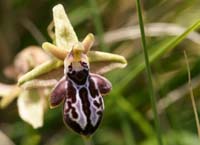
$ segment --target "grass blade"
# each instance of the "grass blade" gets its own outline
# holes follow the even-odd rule
[[[149,62],[152,63],[163,56],[165,54],[171,50],[172,50],[187,37],[190,32],[194,31],[200,27],[200,20],[193,24],[183,33],[181,35],[174,38],[166,39],[162,44],[158,45],[155,47],[149,50],[152,50],[150,51],[149,52]],[[136,60],[135,59],[131,62],[129,64],[132,64],[132,71],[128,71],[130,72],[126,73],[126,76],[123,77],[123,80],[121,80],[121,84],[119,89],[122,90],[129,84],[130,84],[131,79],[132,80],[145,69],[145,64],[144,60],[140,59],[141,57],[142,56],[138,56]],[[126,71],[125,69],[124,71]]]
[[[140,1],[141,0],[137,0],[136,3],[138,14],[139,23],[140,27],[141,35],[142,44],[144,51],[145,62],[147,73],[149,89],[150,96],[151,100],[151,104],[153,111],[154,117],[154,121],[156,129],[157,140],[158,140],[159,145],[162,145],[163,144],[161,136],[161,131],[160,124],[157,111],[156,104],[156,99],[154,89],[153,87],[152,76],[150,65],[148,53],[146,45],[145,34],[143,21],[141,8]]]
[[[198,115],[196,106],[193,92],[191,83],[191,79],[190,68],[186,52],[184,50],[184,55],[186,63],[188,75],[188,83],[190,94],[192,104],[193,110],[195,117],[196,124],[199,138],[200,138],[200,127]]]
[[[120,96],[117,100],[117,102],[116,102],[120,108],[121,109],[126,113],[129,114],[130,118],[133,122],[137,124],[143,133],[148,137],[154,135],[153,129],[151,125],[150,125],[148,121],[147,122],[143,116],[142,116],[140,112],[139,112],[132,106],[130,102],[125,99],[124,100],[124,96]]]

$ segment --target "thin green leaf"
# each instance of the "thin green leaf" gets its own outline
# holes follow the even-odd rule
[[[191,82],[191,75],[190,68],[187,55],[185,51],[184,50],[184,55],[186,63],[188,75],[188,85],[190,93],[190,96],[192,104],[194,114],[195,118],[196,125],[199,139],[200,139],[200,124],[198,114],[196,105],[194,96],[193,91],[192,85]]]
[[[136,145],[135,140],[135,138],[132,132],[131,124],[130,124],[124,115],[123,114],[124,117],[122,119],[122,129],[124,136],[125,140],[124,140],[126,145]]]
[[[117,103],[120,108],[124,111],[128,113],[132,121],[137,124],[147,137],[148,136],[152,136],[154,133],[153,129],[150,124],[146,121],[140,113],[136,111],[132,105],[126,100],[125,100],[123,96],[121,96],[117,99]]]
[[[151,101],[151,106],[153,110],[154,119],[154,123],[156,131],[157,140],[160,145],[163,145],[162,137],[161,132],[160,120],[159,119],[156,106],[156,97],[154,88],[153,84],[152,75],[149,59],[149,56],[148,51],[146,45],[146,40],[145,40],[146,38],[144,28],[142,13],[140,2],[140,0],[136,0],[136,5],[138,13],[139,24],[140,26],[141,36],[141,40],[144,52],[145,63],[146,67],[148,81],[149,93]]]
[[[168,52],[172,50],[180,43],[185,39],[190,32],[194,31],[200,27],[200,21],[198,21],[192,25],[183,33],[179,36],[171,38],[166,40],[161,44],[156,47],[152,48],[150,52],[149,53],[149,61],[151,65],[154,61],[155,61],[160,58]],[[136,58],[138,59],[134,59],[132,63],[130,63],[132,66],[132,70],[127,73],[126,74],[121,81],[120,86],[121,87],[117,89],[123,90],[130,82],[132,80],[145,69],[145,63],[143,59],[142,61],[142,53],[141,55]]]

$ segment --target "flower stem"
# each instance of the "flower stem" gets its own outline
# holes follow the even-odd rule
[[[92,139],[89,135],[89,137],[82,136],[83,140],[85,145],[94,145],[92,141]]]

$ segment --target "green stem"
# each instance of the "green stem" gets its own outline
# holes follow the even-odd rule
[[[163,144],[161,134],[161,129],[159,120],[156,106],[156,99],[154,89],[153,87],[152,76],[149,60],[146,44],[145,35],[143,20],[142,16],[142,12],[140,2],[140,0],[136,0],[137,9],[138,13],[138,16],[140,28],[141,34],[142,44],[144,51],[145,62],[146,66],[147,74],[148,78],[149,90],[151,101],[151,103],[153,111],[154,117],[154,121],[156,129],[158,144],[161,145]]]
[[[82,136],[82,138],[84,142],[85,145],[94,145],[92,141],[92,137],[88,136],[90,137]]]
[[[100,41],[100,46],[102,51],[106,51],[106,47],[103,39],[103,34],[104,32],[102,24],[101,18],[99,14],[99,10],[97,5],[96,0],[89,0],[89,5],[90,3],[91,10],[93,14],[93,18],[95,27],[98,37],[99,43]]]

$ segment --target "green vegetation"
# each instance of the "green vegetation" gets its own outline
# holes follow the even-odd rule
[[[90,54],[92,71],[99,71],[112,82],[113,88],[110,94],[104,97],[105,105],[105,110],[103,119],[100,126],[92,137],[92,141],[85,144],[105,145],[199,145],[200,141],[196,120],[200,113],[200,94],[199,90],[200,86],[200,35],[198,31],[200,27],[200,0],[194,0],[186,1],[180,0],[176,1],[154,0],[99,0],[95,1],[91,0],[85,1],[76,0],[72,1],[66,1],[62,0],[58,1],[39,1],[10,0],[6,1],[0,1],[1,14],[0,33],[0,59],[1,63],[0,84],[0,115],[0,140],[10,145],[13,143],[17,145],[81,145],[85,143],[81,137],[64,126],[62,116],[62,105],[54,109],[50,109],[47,100],[48,94],[45,90],[41,91],[34,89],[30,91],[23,91],[24,88],[33,87],[46,87],[51,88],[55,81],[49,79],[61,76],[58,72],[48,72],[53,69],[42,71],[38,71],[41,76],[46,81],[36,82],[32,80],[21,88],[15,85],[4,85],[7,84],[16,84],[18,78],[42,62],[41,61],[51,58],[53,53],[49,54],[43,52],[41,47],[43,42],[52,42],[51,38],[55,39],[54,35],[49,36],[51,32],[48,26],[51,22],[53,18],[52,13],[52,9],[58,2],[63,4],[76,33],[77,36],[81,42],[88,33],[93,33],[96,38],[94,45],[91,50],[103,51],[108,52],[106,56],[107,62],[97,62],[104,59],[103,53],[96,57],[93,52]],[[34,110],[32,103],[36,108],[33,113],[39,114],[43,121],[37,123],[32,126],[22,120],[19,115],[25,120],[30,123],[39,119],[28,120],[18,113],[27,105],[29,110]],[[116,62],[125,63],[121,58],[113,55],[115,61],[108,59],[108,53],[123,55],[128,61],[127,67],[110,71],[106,71],[113,69]],[[63,63],[54,59],[52,61],[46,62],[43,66],[59,68]],[[30,47],[27,53],[18,53],[26,47]],[[22,98],[27,102],[18,109],[19,104],[22,103]],[[141,2],[141,12],[139,8],[137,2]],[[140,36],[140,31],[144,28],[144,30]],[[22,82],[28,81],[26,77]],[[28,80],[36,76],[30,76]],[[76,42],[75,37],[71,38]],[[63,41],[58,45],[62,46]],[[148,74],[145,72],[146,66]],[[27,98],[27,94],[32,97]],[[98,69],[97,66],[104,69]],[[193,101],[189,98],[192,97]]]

